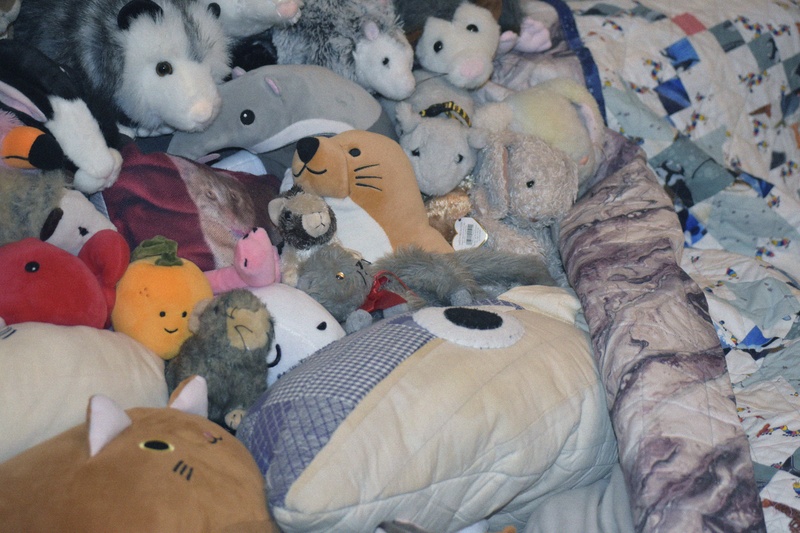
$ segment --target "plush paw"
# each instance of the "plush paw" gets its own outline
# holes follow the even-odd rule
[[[74,188],[86,194],[91,194],[107,188],[114,184],[120,174],[122,163],[122,155],[115,149],[108,149],[107,154],[95,154],[94,161],[88,159],[83,163],[88,163],[92,164],[92,168],[80,167],[74,174],[73,184]]]
[[[522,22],[519,35],[514,45],[514,49],[520,52],[541,52],[550,49],[552,46],[549,29],[541,22],[530,17],[525,17]]]
[[[245,414],[245,410],[240,408],[232,410],[225,415],[224,419],[225,425],[233,431],[237,430]]]
[[[458,306],[468,305],[474,302],[473,296],[470,291],[466,288],[461,288],[455,292],[449,297],[451,305]]]
[[[362,309],[357,309],[350,314],[345,321],[344,330],[348,334],[358,331],[372,324],[373,319],[370,313]]]

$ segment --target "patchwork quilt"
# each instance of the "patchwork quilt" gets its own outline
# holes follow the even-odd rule
[[[796,0],[752,1],[739,0],[700,2],[677,0],[668,2],[612,0],[567,2],[582,42],[590,51],[609,127],[638,144],[671,199],[685,237],[680,266],[703,291],[712,323],[724,352],[741,425],[746,432],[768,532],[800,529],[800,292],[800,22],[800,5]]]

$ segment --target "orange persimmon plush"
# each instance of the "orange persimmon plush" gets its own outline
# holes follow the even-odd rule
[[[177,242],[158,236],[140,244],[132,254],[132,260],[117,286],[116,303],[111,318],[115,330],[126,334],[145,345],[167,361],[177,355],[182,344],[192,334],[189,328],[189,318],[195,305],[201,300],[213,298],[211,286],[202,271],[193,262],[177,257]]]

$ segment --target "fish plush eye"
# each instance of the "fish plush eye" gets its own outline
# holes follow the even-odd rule
[[[433,46],[433,49],[435,53],[439,53],[443,48],[443,44],[442,41],[436,41]]]
[[[247,109],[242,111],[240,115],[240,122],[244,125],[248,125],[252,124],[255,120],[255,115],[252,110]]]
[[[478,27],[474,24],[469,24],[466,28],[468,31],[478,33],[479,31]]]
[[[156,66],[156,72],[159,77],[162,77],[173,74],[173,69],[172,64],[166,61],[161,61]]]

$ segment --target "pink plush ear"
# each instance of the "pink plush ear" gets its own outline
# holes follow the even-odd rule
[[[368,40],[373,41],[377,39],[379,35],[379,29],[377,25],[374,21],[369,20],[364,23],[362,27],[362,31],[364,35]]]
[[[174,408],[186,413],[194,414],[206,417],[208,416],[208,396],[207,381],[201,376],[195,375],[185,379],[179,384],[173,392],[169,400],[168,404],[170,408]]]
[[[90,398],[87,416],[90,457],[94,457],[97,453],[132,423],[131,419],[119,405],[111,399],[102,395],[95,395]]]
[[[12,108],[27,114],[37,121],[43,123],[47,121],[47,118],[41,110],[27,96],[17,89],[6,83],[0,81],[0,102]]]
[[[116,297],[116,286],[128,267],[130,260],[130,249],[126,241],[117,231],[110,229],[105,229],[99,231],[86,242],[78,253],[78,257],[85,262],[92,272],[98,279],[108,306],[109,318],[114,306]]]

